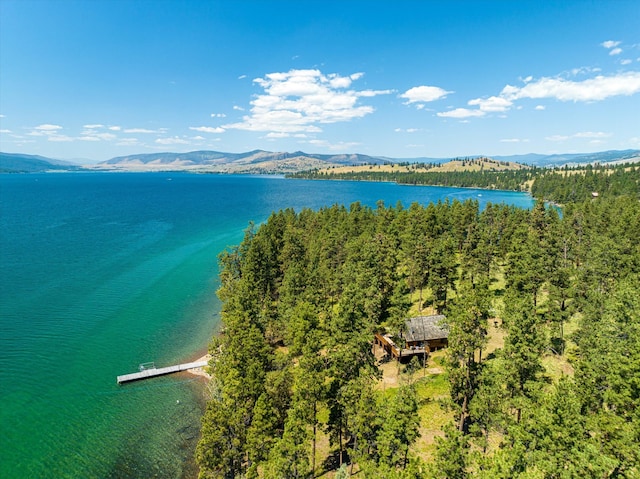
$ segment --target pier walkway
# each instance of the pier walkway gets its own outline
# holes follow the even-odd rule
[[[117,376],[117,383],[120,384],[170,374],[197,368],[207,366],[208,361],[197,361],[195,362],[187,363],[161,368],[156,368],[154,364],[150,362],[151,366],[150,368],[142,364],[139,372]]]

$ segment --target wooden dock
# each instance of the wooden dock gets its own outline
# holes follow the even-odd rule
[[[193,362],[160,368],[156,368],[155,366],[149,368],[141,367],[139,372],[117,376],[117,383],[119,384],[146,379],[179,372],[197,368],[207,366],[208,361],[197,361]]]

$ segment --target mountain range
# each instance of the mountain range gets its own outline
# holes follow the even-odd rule
[[[229,153],[213,151],[196,151],[184,153],[174,153],[170,152],[139,154],[117,157],[92,165],[84,165],[33,155],[0,153],[0,172],[85,171],[180,171],[256,174],[282,174],[334,166],[401,163],[446,163],[453,158],[392,158],[359,154],[345,154],[331,155],[311,154],[299,151],[293,152],[270,152],[262,150],[254,150],[243,153]],[[640,162],[640,150],[610,150],[596,153],[542,155],[534,154],[503,156],[491,156],[492,159],[541,167],[601,163]],[[487,155],[466,156],[466,158],[473,158]]]
[[[81,170],[82,166],[70,162],[34,155],[6,153],[0,152],[0,173],[27,172],[58,171],[74,171]]]
[[[114,158],[98,164],[95,168],[101,169],[150,170],[184,170],[229,173],[285,173],[302,171],[315,168],[323,168],[333,165],[346,165],[379,164],[393,161],[359,154],[322,155],[305,153],[300,151],[291,153],[285,152],[271,152],[260,150],[254,150],[246,153],[229,153],[213,151],[198,151],[183,153],[156,153],[132,155]]]

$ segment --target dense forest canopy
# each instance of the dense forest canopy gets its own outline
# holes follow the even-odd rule
[[[598,187],[613,194],[567,204],[561,213],[539,201],[531,211],[491,203],[481,212],[476,201],[367,207],[357,203],[311,210],[276,212],[261,226],[250,225],[241,244],[220,254],[223,327],[211,346],[213,377],[197,455],[203,478],[268,477],[316,477],[413,478],[631,478],[640,476],[640,204],[637,193],[637,169],[614,184],[636,184],[636,190],[626,195],[627,187]],[[400,335],[407,316],[427,310],[444,313],[450,332],[448,349],[431,355],[426,364],[397,365],[399,383],[388,387],[381,379],[384,360],[372,353],[373,334],[385,330]],[[557,177],[569,182],[582,176],[547,172],[549,190],[557,194],[568,186]],[[618,169],[611,172],[592,171],[593,179],[618,177]],[[438,386],[445,394],[431,393]]]

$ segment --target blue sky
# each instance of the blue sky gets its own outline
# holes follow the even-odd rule
[[[134,153],[204,150],[239,152],[257,149],[322,153],[360,153],[400,158],[583,152],[640,147],[640,1],[560,1],[302,1],[0,0],[0,150],[68,159],[82,158],[97,161]]]

